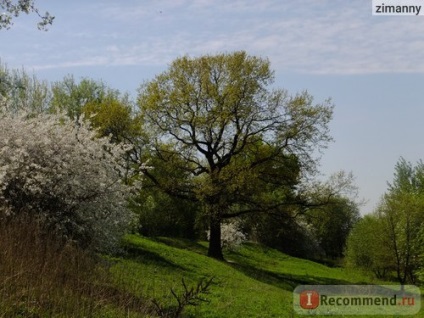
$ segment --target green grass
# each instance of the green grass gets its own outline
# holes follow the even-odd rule
[[[129,254],[122,258],[109,258],[112,265],[110,270],[118,288],[148,299],[156,299],[165,306],[175,305],[176,302],[171,293],[171,288],[178,293],[182,291],[182,278],[190,286],[195,286],[199,279],[215,277],[209,294],[205,296],[209,301],[194,307],[190,306],[185,311],[185,317],[297,317],[293,310],[292,299],[292,291],[297,285],[318,284],[357,284],[380,283],[362,273],[340,268],[331,268],[318,263],[285,255],[275,250],[254,244],[248,243],[236,251],[225,253],[226,263],[206,257],[207,247],[206,242],[193,242],[179,239],[159,238],[153,240],[134,235],[130,235],[124,240]]]
[[[119,257],[96,257],[69,246],[63,249],[57,249],[53,239],[37,239],[37,228],[30,224],[26,227],[18,224],[14,227],[9,226],[0,231],[0,318],[19,317],[111,317],[126,317],[130,318],[153,317],[155,312],[154,301],[165,310],[175,308],[177,302],[171,291],[178,295],[184,294],[183,280],[189,288],[194,287],[203,279],[214,278],[208,294],[200,294],[209,301],[185,308],[183,317],[298,317],[293,308],[293,289],[299,285],[324,284],[386,284],[354,270],[327,266],[314,262],[289,256],[272,249],[257,244],[247,243],[237,250],[224,252],[226,261],[219,261],[207,257],[207,242],[197,242],[181,239],[162,238],[150,239],[135,235],[128,235],[124,241],[125,253]],[[422,312],[418,317],[424,317]]]

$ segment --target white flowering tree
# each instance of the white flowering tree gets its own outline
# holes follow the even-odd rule
[[[46,230],[56,232],[66,241],[73,241],[84,247],[92,247],[98,250],[112,249],[133,220],[133,214],[127,209],[128,197],[135,186],[130,186],[121,181],[127,170],[123,162],[124,154],[128,149],[127,145],[111,143],[108,138],[96,138],[96,131],[91,130],[87,122],[83,120],[76,122],[63,115],[50,115],[44,114],[36,116],[21,115],[15,116],[4,114],[0,118],[0,221],[6,222],[22,215],[28,215],[42,224]]]

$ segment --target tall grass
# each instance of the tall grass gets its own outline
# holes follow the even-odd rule
[[[110,282],[107,264],[102,263],[93,255],[69,244],[65,245],[51,234],[43,232],[38,224],[29,218],[11,222],[1,222],[0,227],[0,317],[125,317],[131,313],[131,317],[144,317],[153,311],[149,302],[122,289],[118,289]]]

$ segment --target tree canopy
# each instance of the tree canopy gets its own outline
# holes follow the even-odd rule
[[[314,105],[312,96],[307,91],[293,96],[283,89],[272,89],[274,74],[268,60],[241,52],[192,58],[184,57],[176,59],[165,72],[140,87],[138,101],[145,131],[150,133],[149,155],[164,162],[174,170],[183,172],[188,176],[183,182],[168,176],[167,183],[156,177],[154,169],[143,173],[167,193],[202,203],[210,228],[209,256],[222,258],[220,243],[220,226],[223,219],[254,212],[271,211],[288,204],[300,203],[298,194],[294,191],[299,178],[315,172],[317,161],[313,154],[322,149],[331,139],[328,126],[332,116],[332,105],[330,100]]]

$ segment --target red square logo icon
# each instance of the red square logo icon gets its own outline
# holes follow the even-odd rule
[[[319,293],[315,291],[311,290],[307,290],[300,293],[300,306],[304,309],[314,309],[318,307],[319,305]]]

